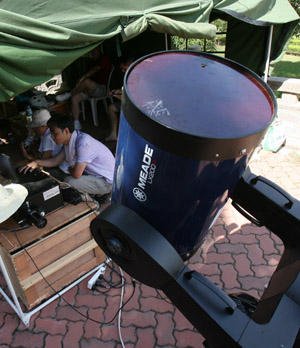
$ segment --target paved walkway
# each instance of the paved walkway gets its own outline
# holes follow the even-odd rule
[[[87,289],[87,279],[62,296],[76,308],[76,312],[61,299],[56,300],[33,316],[29,327],[26,328],[0,294],[0,347],[51,348],[92,348],[96,347],[115,348],[121,347],[117,324],[118,318],[107,324],[114,316],[119,305],[121,289],[115,288],[103,293]],[[209,234],[202,247],[190,261],[190,267],[199,271],[228,293],[243,291],[260,298],[262,292],[277,264],[283,249],[282,242],[265,228],[259,228],[253,225],[232,208],[229,202]],[[157,291],[147,286],[137,283],[133,297],[123,309],[121,317],[121,334],[127,348],[151,348],[192,347],[203,348],[203,338],[173,305],[161,298]],[[284,148],[278,154],[262,151],[251,164],[251,168],[254,173],[263,175],[276,183],[300,200],[300,154],[295,150]],[[129,277],[125,276],[126,280],[125,291],[125,301],[131,296],[133,289]],[[109,271],[104,277],[116,283],[119,277]],[[83,317],[88,316],[101,324]],[[1,285],[4,279],[0,277]]]

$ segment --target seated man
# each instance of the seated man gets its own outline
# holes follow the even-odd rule
[[[119,117],[121,106],[122,94],[122,90],[120,89],[115,89],[110,92],[110,95],[114,97],[115,98],[113,103],[108,106],[108,113],[110,128],[110,133],[105,139],[105,141],[109,142],[110,141],[116,141],[117,139],[117,134]],[[120,67],[123,73],[125,73],[134,60],[134,58],[130,57],[123,57],[120,61]]]
[[[51,118],[50,112],[46,109],[41,109],[34,112],[32,116],[32,122],[28,125],[32,130],[40,139],[40,143],[38,151],[40,155],[40,159],[48,159],[53,157],[57,155],[62,149],[62,145],[57,145],[53,140],[51,136],[50,130],[47,125],[48,120]],[[68,172],[68,167],[65,161],[59,165],[59,169],[56,168],[50,173],[56,176],[61,180],[65,177]],[[26,150],[23,141],[21,144],[21,151],[24,157],[32,161],[36,158],[29,154]]]
[[[42,160],[37,160],[29,163],[20,170],[26,172],[29,170],[32,171],[39,166],[48,167],[57,166],[65,160],[69,165],[69,169],[70,176],[67,176],[64,181],[80,191],[99,196],[111,193],[115,160],[110,150],[100,142],[89,135],[74,129],[72,121],[67,116],[60,114],[55,114],[48,122],[52,137],[57,145],[63,145],[63,149],[53,158]]]
[[[111,64],[109,59],[107,56],[103,55],[101,46],[98,46],[90,52],[90,56],[94,59],[94,63],[92,67],[80,78],[76,86],[72,91],[56,96],[56,100],[60,102],[64,101],[71,98],[71,106],[72,116],[74,120],[74,128],[77,130],[81,129],[81,125],[79,121],[80,107],[81,102],[89,97],[102,97],[106,95],[106,88],[108,81],[109,74],[111,69]]]

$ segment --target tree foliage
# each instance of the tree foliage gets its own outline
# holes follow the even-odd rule
[[[289,0],[291,4],[297,12],[300,16],[300,0]]]
[[[171,49],[177,49],[184,50],[192,46],[200,46],[202,51],[215,52],[219,50],[219,45],[225,45],[227,26],[227,22],[220,19],[216,20],[211,23],[217,26],[217,36],[213,40],[203,39],[195,39],[191,38],[187,39],[181,38],[177,36],[171,36]]]
[[[196,45],[201,46],[202,50],[210,52],[218,51],[219,47],[225,44],[226,34],[221,34],[226,32],[227,28],[227,22],[219,19],[218,19],[213,22],[217,28],[217,36],[214,40],[196,39],[186,39],[175,36],[171,36],[171,49],[179,49],[184,50],[190,46],[194,46]],[[289,0],[289,1],[300,17],[300,0]],[[295,30],[295,34],[298,39],[300,36],[300,21]]]
[[[289,0],[291,4],[294,8],[300,17],[300,0]],[[298,23],[298,24],[295,31],[295,35],[300,36],[300,23]]]

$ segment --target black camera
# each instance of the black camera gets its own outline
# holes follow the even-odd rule
[[[12,216],[14,220],[16,220],[19,225],[23,227],[27,225],[31,226],[33,223],[37,228],[41,228],[40,229],[45,227],[47,223],[47,221],[45,217],[45,211],[41,208],[36,207],[32,205],[29,201],[25,201],[15,214]]]

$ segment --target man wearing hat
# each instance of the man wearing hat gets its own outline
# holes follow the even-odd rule
[[[32,130],[40,139],[40,145],[38,150],[40,154],[40,159],[47,159],[53,157],[61,150],[62,146],[55,143],[51,137],[50,131],[47,125],[47,121],[52,117],[47,109],[41,109],[34,112],[32,118],[32,122],[28,125]],[[24,146],[24,142],[21,145],[21,150],[24,157],[30,160],[34,160],[34,158],[28,154]]]
[[[34,112],[32,117],[32,121],[29,126],[40,139],[40,145],[38,150],[40,154],[40,159],[49,159],[55,157],[62,149],[62,145],[57,145],[53,140],[51,136],[50,130],[47,125],[47,123],[51,116],[50,112],[46,109],[41,109]],[[59,168],[62,172],[55,170],[55,172],[51,173],[63,181],[65,175],[68,174],[68,165],[65,161],[59,165]],[[24,157],[32,161],[36,159],[29,155],[26,150],[23,143],[21,145],[21,150]]]
[[[96,139],[87,134],[74,129],[74,125],[70,118],[61,114],[55,114],[48,122],[52,137],[57,144],[63,144],[63,151],[59,152],[55,157],[44,160],[36,160],[19,169],[22,172],[32,171],[40,165],[47,168],[56,166],[65,161],[69,164],[69,175],[63,180],[78,190],[92,195],[101,196],[111,193],[114,170],[115,159],[112,153],[106,146]]]

